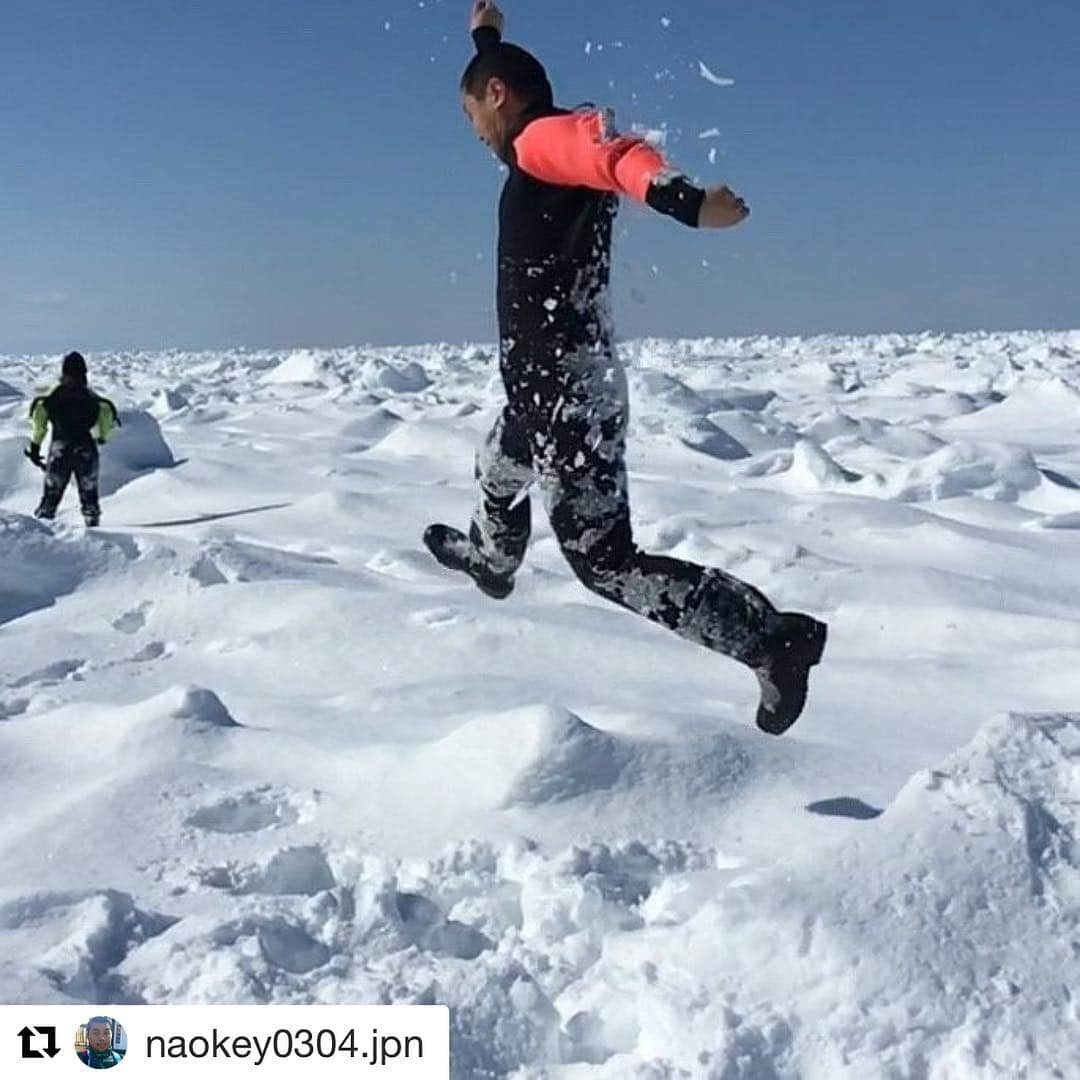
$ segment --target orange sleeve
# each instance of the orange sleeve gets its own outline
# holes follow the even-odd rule
[[[623,193],[644,202],[651,183],[669,167],[661,153],[639,137],[610,135],[604,113],[590,112],[545,117],[532,121],[513,143],[518,167],[535,178],[553,184]]]

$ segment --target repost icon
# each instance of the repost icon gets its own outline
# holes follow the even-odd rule
[[[56,1041],[56,1028],[52,1026],[24,1026],[18,1033],[21,1043],[21,1059],[28,1060],[46,1058],[54,1058],[60,1051]]]

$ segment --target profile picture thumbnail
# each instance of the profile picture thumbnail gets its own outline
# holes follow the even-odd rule
[[[101,1015],[93,1016],[78,1028],[75,1037],[75,1045],[76,1055],[82,1063],[92,1069],[108,1069],[120,1064],[127,1049],[127,1037],[123,1026],[113,1018]]]

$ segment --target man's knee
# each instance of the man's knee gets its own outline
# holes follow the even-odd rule
[[[474,476],[486,497],[495,500],[506,500],[510,502],[517,498],[523,488],[529,486],[533,478],[532,468],[527,459],[520,460],[502,452],[498,446],[485,445],[477,451],[474,463]]]
[[[604,597],[615,598],[621,593],[621,586],[633,562],[635,551],[631,538],[620,530],[615,534],[590,535],[587,531],[575,537],[559,537],[562,552],[573,572],[586,588]]]

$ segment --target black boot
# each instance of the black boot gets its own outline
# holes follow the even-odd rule
[[[43,503],[34,511],[34,517],[43,520],[55,520],[56,508],[47,505]]]
[[[778,627],[767,640],[765,662],[755,670],[761,690],[761,699],[756,718],[758,727],[769,734],[780,735],[792,726],[803,710],[807,694],[809,669],[820,661],[827,639],[827,625],[806,615],[797,613],[780,613]]]
[[[423,538],[424,543],[439,563],[445,567],[468,574],[485,594],[495,599],[505,599],[514,589],[513,575],[498,575],[493,572],[465,534],[445,524],[433,524],[426,529]]]

